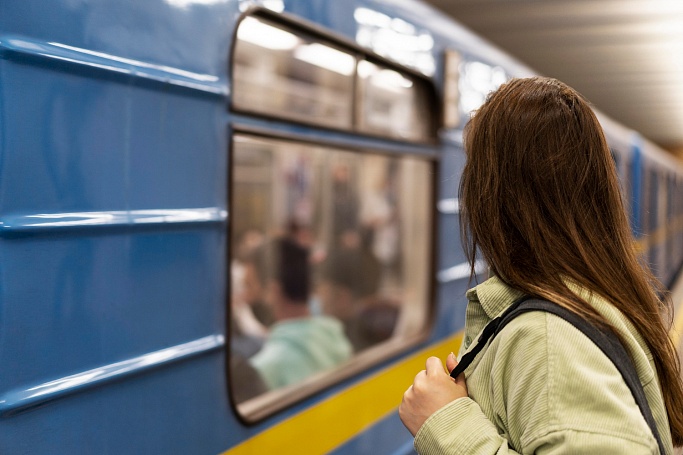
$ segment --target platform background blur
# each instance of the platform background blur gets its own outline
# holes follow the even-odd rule
[[[683,159],[683,1],[676,0],[426,0],[430,3],[542,74],[560,79],[584,94],[601,111]]]

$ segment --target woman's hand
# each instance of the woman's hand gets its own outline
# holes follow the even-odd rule
[[[436,357],[429,357],[426,362],[426,369],[417,374],[413,384],[404,394],[402,402],[399,408],[399,415],[403,423],[414,436],[429,416],[447,404],[459,398],[468,397],[466,382],[463,374],[459,375],[457,379],[453,379],[446,372],[440,359]],[[449,372],[458,364],[452,352],[445,361]]]

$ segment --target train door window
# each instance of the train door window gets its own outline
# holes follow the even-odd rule
[[[625,154],[623,161],[622,170],[623,171],[620,175],[620,181],[623,199],[628,218],[633,225],[633,205],[634,205],[632,188],[633,182],[633,173],[632,164]]]
[[[673,223],[674,219],[674,203],[673,199],[675,194],[674,189],[674,174],[670,173],[667,173],[666,182],[667,180],[666,189],[666,247],[664,251],[666,256],[666,263],[665,270],[674,270],[675,265],[673,260],[675,243],[674,242],[674,227]]]
[[[421,158],[354,151],[239,133],[233,139],[231,174],[230,250],[231,292],[230,386],[239,414],[251,422],[398,352],[424,336],[429,310],[433,185],[433,162]]]
[[[238,26],[232,66],[232,107],[238,111],[308,124],[414,142],[431,142],[436,138],[437,128],[434,108],[438,106],[433,85],[421,75],[395,65],[315,30],[309,30],[301,25],[289,25],[262,14],[245,16]]]
[[[623,164],[620,154],[614,149],[610,147],[610,152],[615,168],[620,185],[620,189],[622,197],[622,201],[626,202],[625,194],[624,177],[622,168]]]
[[[358,131],[365,133],[385,135],[405,140],[418,141],[425,141],[434,136],[433,128],[434,122],[429,120],[432,116],[433,102],[429,95],[429,87],[420,80],[386,66],[363,60],[358,63]]]
[[[620,178],[621,180],[622,170],[622,161],[620,153],[615,150],[616,149],[610,148],[610,152],[617,174]]]
[[[658,242],[660,234],[659,229],[660,228],[659,221],[660,217],[659,208],[659,195],[660,191],[659,184],[659,176],[654,166],[646,172],[648,175],[648,211],[647,215],[648,221],[647,230],[648,248],[647,259],[651,269],[659,278],[660,269],[657,256],[659,250],[658,246]]]
[[[656,202],[657,206],[656,213],[656,224],[657,228],[654,236],[654,240],[657,247],[655,250],[659,255],[656,259],[659,267],[660,279],[662,278],[661,274],[664,273],[666,239],[667,233],[667,211],[666,211],[668,192],[668,182],[666,174],[662,169],[657,169],[655,174],[656,178],[657,194]]]
[[[460,100],[462,111],[468,114],[478,109],[484,102],[490,92],[496,90],[499,86],[507,81],[508,77],[503,68],[476,61],[470,61],[462,64],[462,75],[460,79]]]
[[[640,213],[634,215],[639,217],[640,222],[639,223],[640,232],[638,234],[644,238],[649,232],[650,219],[649,215],[650,207],[650,173],[647,167],[643,167],[641,175]]]
[[[332,44],[319,39],[310,38],[306,35],[260,17],[248,16],[243,19],[238,27],[233,66],[233,105],[240,110],[347,130],[352,127],[353,98],[347,95],[352,93],[356,68],[356,57]]]
[[[650,236],[654,236],[661,225],[659,223],[660,219],[660,203],[659,205],[660,198],[659,177],[656,168],[652,167],[648,173],[649,197],[648,208],[649,210],[648,232]]]
[[[443,125],[447,128],[456,128],[461,125],[460,104],[460,91],[459,87],[460,81],[460,67],[462,60],[461,54],[457,51],[449,49],[444,53],[444,83],[443,110]]]

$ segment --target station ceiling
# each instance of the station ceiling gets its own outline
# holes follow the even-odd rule
[[[599,110],[665,148],[683,154],[683,0],[426,0],[431,4],[541,74],[560,79],[584,94]]]

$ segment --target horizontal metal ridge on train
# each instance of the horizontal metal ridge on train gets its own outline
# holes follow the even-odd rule
[[[0,36],[0,54],[12,59],[32,59],[41,64],[50,65],[57,61],[62,62],[82,72],[92,71],[109,73],[115,75],[146,80],[157,83],[161,86],[172,85],[195,91],[226,97],[229,93],[227,85],[216,76],[212,75],[195,73],[181,69],[122,57],[54,42],[46,42],[27,38],[11,36]]]

